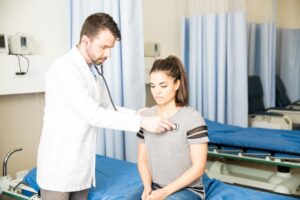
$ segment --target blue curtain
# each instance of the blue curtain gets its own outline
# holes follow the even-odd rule
[[[201,16],[193,16],[185,18],[183,24],[183,45],[183,57],[188,75],[190,95],[190,105],[198,110],[206,118],[219,122],[238,125],[246,127],[248,124],[248,108],[247,75],[247,30],[245,13],[241,12],[230,12],[232,13],[214,14],[209,14]]]
[[[264,95],[264,104],[266,108],[275,106],[275,86],[276,64],[275,66],[276,60],[276,26],[275,22],[269,22],[267,23],[258,24],[254,23],[249,23],[248,26],[248,65],[249,75],[259,75],[262,83]]]
[[[70,42],[71,47],[78,42],[81,26],[86,17],[95,12],[105,12],[110,14],[117,23],[121,31],[122,38],[121,42],[117,42],[112,52],[112,58],[107,61],[104,65],[104,72],[115,103],[117,105],[133,109],[137,109],[143,107],[145,103],[145,91],[144,87],[145,83],[144,70],[144,54],[143,23],[143,13],[142,0],[69,0]],[[135,133],[126,133],[118,131],[99,129],[97,141],[97,153],[103,155],[119,159],[124,159],[130,161],[137,161],[137,143]]]
[[[279,29],[277,32],[277,69],[277,73],[281,78],[286,88],[288,96],[292,102],[300,99],[300,56],[300,29]]]

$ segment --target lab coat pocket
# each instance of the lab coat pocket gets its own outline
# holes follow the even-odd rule
[[[88,146],[86,143],[77,142],[71,141],[73,142],[65,142],[60,145],[63,145],[62,151],[59,155],[58,157],[59,157],[57,165],[59,171],[63,174],[74,175],[81,172],[85,171],[90,167],[94,154],[92,153],[92,149],[89,144]]]

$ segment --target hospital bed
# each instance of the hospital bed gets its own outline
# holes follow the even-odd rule
[[[96,187],[91,189],[88,198],[90,200],[135,200],[139,200],[142,194],[143,188],[138,172],[136,164],[128,162],[105,157],[98,155],[96,157],[96,180],[97,184]],[[224,183],[210,178],[205,173],[204,178],[204,183],[207,195],[207,200],[254,200],[252,199],[261,200],[294,200],[298,198],[294,198],[277,194],[254,190]],[[36,169],[32,169],[24,178],[24,182],[36,189],[36,190],[40,190],[36,182]]]
[[[293,130],[277,130],[257,128],[244,128],[236,126],[227,125],[207,120],[206,121],[208,128],[210,142],[209,143],[209,161],[207,165],[209,176],[232,184],[237,184],[260,189],[292,195],[300,197],[300,131]]]
[[[296,130],[300,130],[300,112],[299,107],[295,106],[284,107],[270,108],[265,109],[263,98],[264,100],[264,94],[262,84],[259,76],[248,76],[248,94],[249,126],[251,127],[268,128],[275,129]],[[278,91],[277,89],[276,87],[276,91]]]
[[[283,82],[280,77],[281,76],[276,76],[276,106],[279,107],[284,107],[294,109],[300,109],[300,100],[294,101],[296,102],[291,102],[287,94],[287,92]]]

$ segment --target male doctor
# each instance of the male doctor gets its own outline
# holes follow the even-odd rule
[[[103,81],[100,76],[96,75],[94,65],[100,65],[109,57],[116,41],[121,39],[120,32],[112,17],[104,13],[96,13],[88,17],[83,24],[80,36],[80,41],[78,45],[73,47],[67,54],[57,59],[50,68],[46,74],[45,79],[45,88],[46,92],[45,97],[44,123],[38,151],[37,172],[37,181],[41,189],[41,196],[43,200],[76,200],[87,199],[89,189],[93,183],[95,186],[95,156],[97,127],[109,128],[113,129],[137,132],[141,127],[151,132],[155,132],[159,133],[170,129],[174,126],[171,122],[154,117],[143,118],[139,115],[124,108],[120,108],[118,112],[112,109]]]

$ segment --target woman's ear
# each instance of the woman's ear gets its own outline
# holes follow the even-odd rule
[[[177,80],[175,83],[175,87],[176,91],[179,89],[180,85],[180,80]]]

